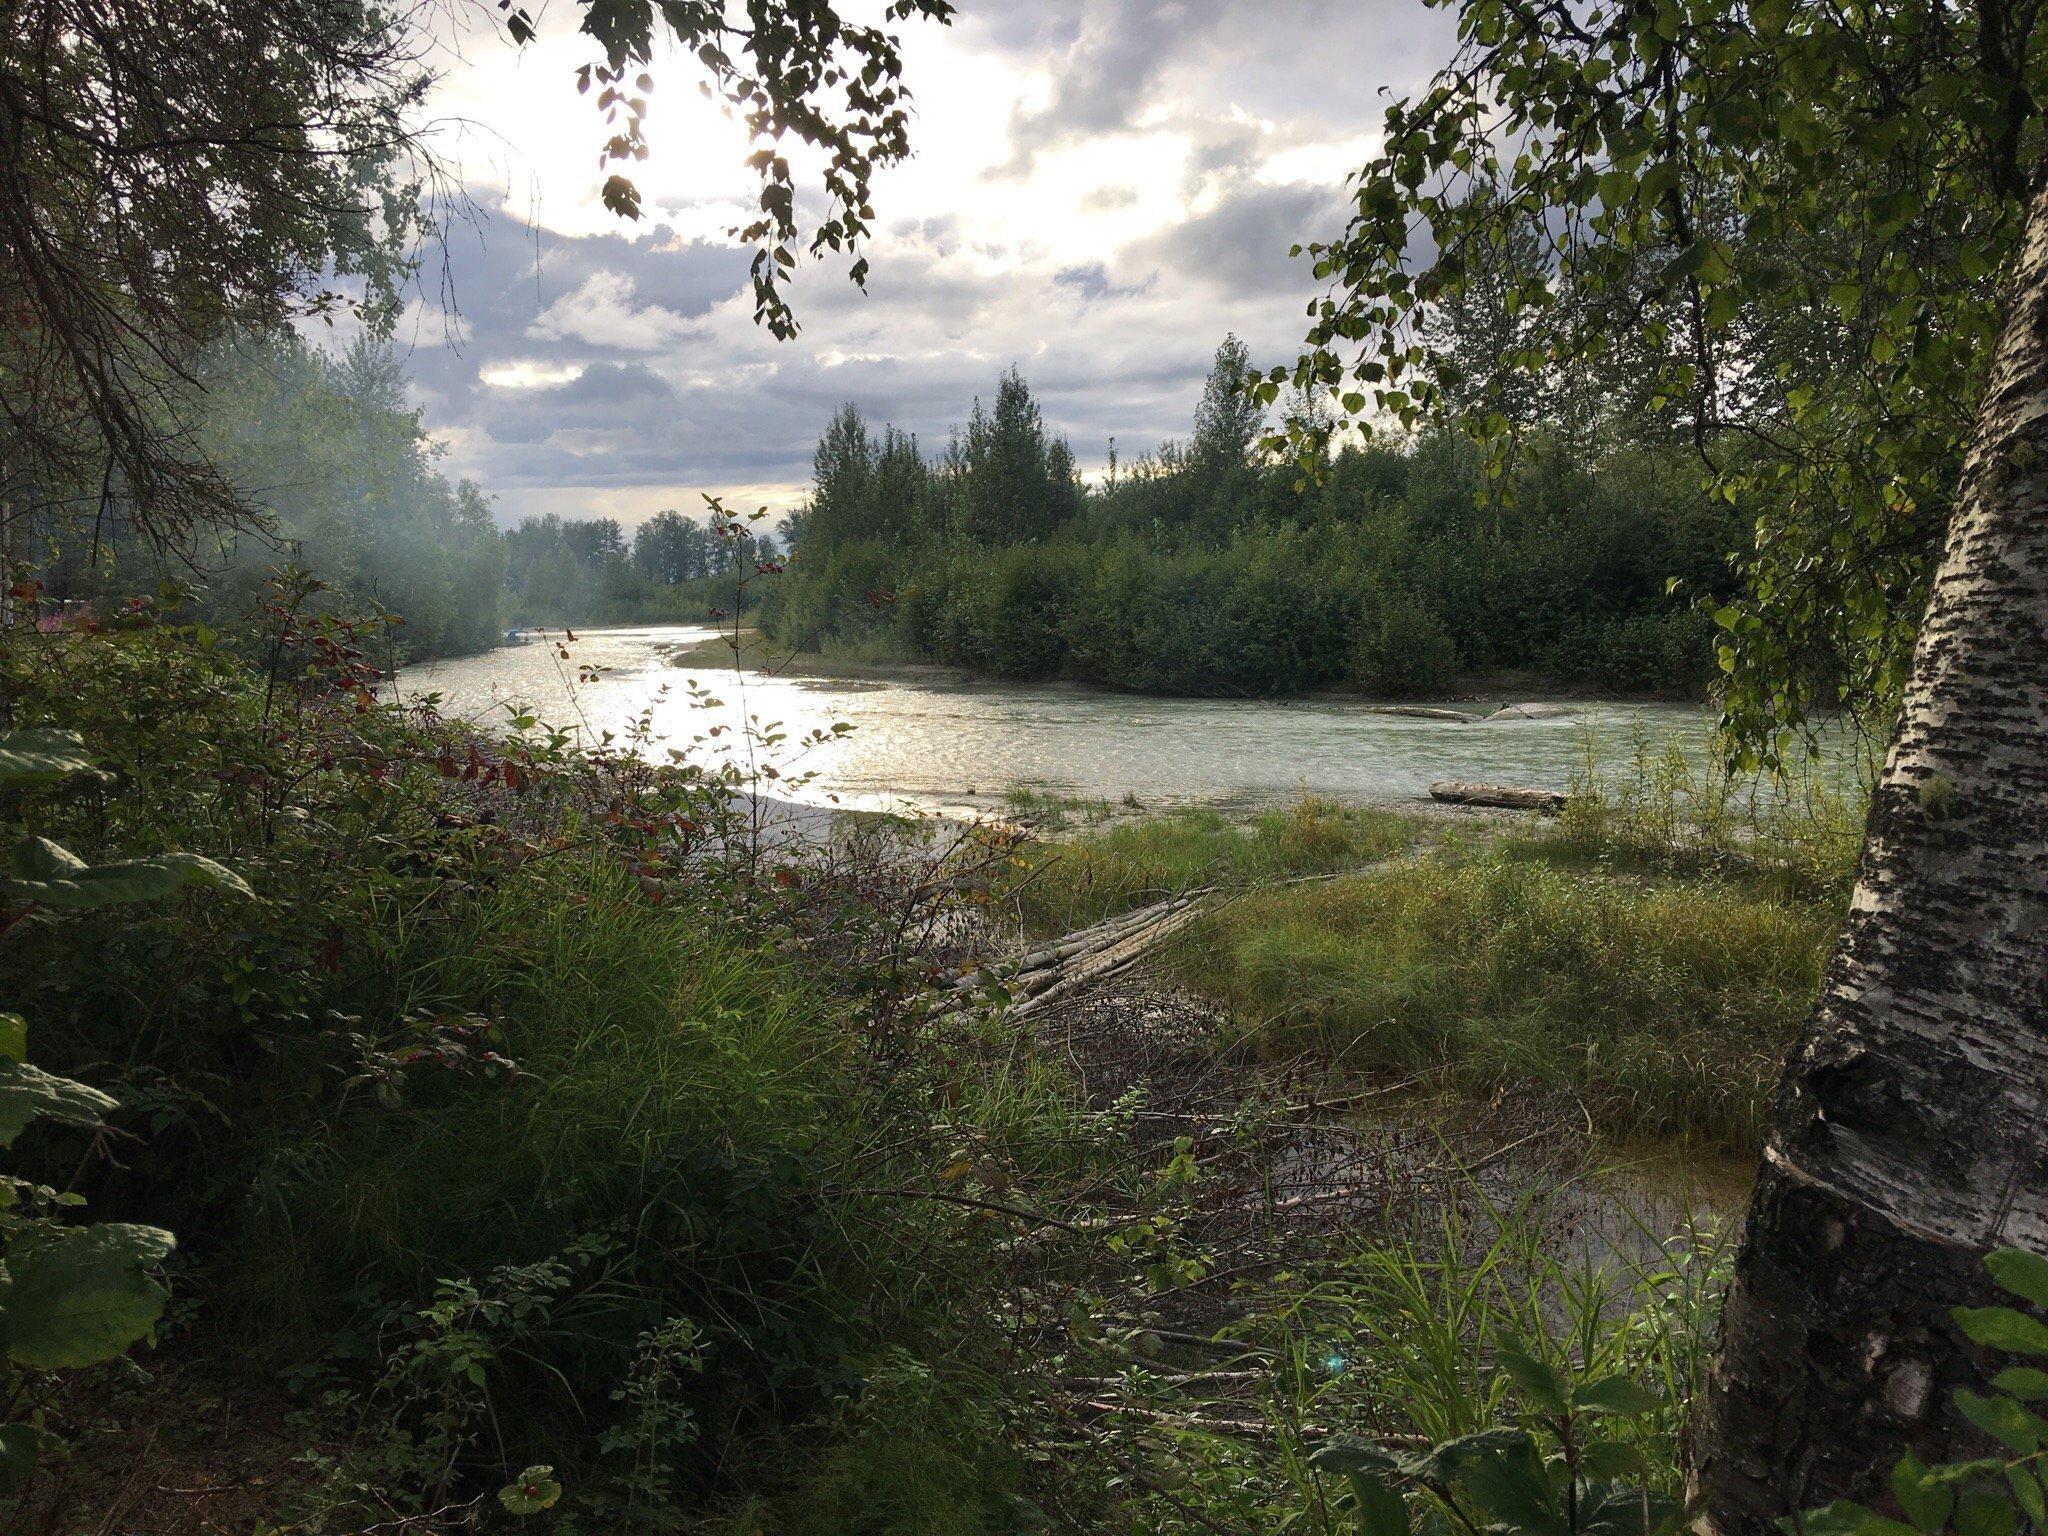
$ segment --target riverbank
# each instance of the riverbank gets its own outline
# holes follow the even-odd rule
[[[161,1388],[39,1378],[40,1411],[69,1426],[77,1455],[31,1485],[35,1506],[156,1536],[204,1529],[214,1507],[311,1530],[512,1528],[501,1491],[547,1485],[586,1528],[660,1531],[686,1512],[729,1536],[1009,1536],[1055,1514],[1070,1530],[1191,1529],[1174,1500],[1245,1496],[1215,1515],[1260,1536],[1321,1496],[1306,1457],[1340,1424],[1430,1435],[1424,1392],[1396,1401],[1399,1330],[1431,1327],[1433,1300],[1358,1289],[1370,1266],[1421,1263],[1475,1275],[1467,1250],[1510,1240],[1540,1291],[1546,1266],[1602,1253],[1628,1205],[1576,1199],[1604,1163],[1735,1150],[1754,1074],[1736,1051],[1792,1010],[1793,972],[1748,1014],[1737,1003],[1804,931],[1759,915],[1814,898],[1754,840],[1663,842],[1647,788],[1569,812],[1555,838],[1512,824],[1482,839],[1385,811],[1302,798],[1244,816],[1190,809],[1035,843],[989,822],[869,820],[764,837],[747,796],[767,784],[617,737],[595,752],[531,720],[484,741],[420,701],[363,694],[345,636],[287,637],[274,675],[200,629],[163,625],[11,648],[0,673],[16,721],[77,731],[119,778],[12,791],[9,819],[95,859],[203,849],[249,887],[107,914],[30,913],[0,945],[0,983],[49,1070],[79,1074],[125,1105],[118,1164],[63,1127],[18,1144],[27,1174],[78,1181],[95,1214],[179,1231]],[[1208,889],[1187,926],[1136,970],[1027,1012],[997,983],[949,984],[1020,946],[1173,892]],[[1546,731],[1541,720],[1494,730],[1358,715],[1358,728],[1439,741]],[[1498,1415],[1503,1399],[1456,1327],[1444,1369]],[[220,1423],[210,1398],[260,1434],[170,1435],[151,1416]],[[1298,1351],[1335,1338],[1374,1368],[1333,1374]],[[177,1451],[159,1488],[127,1475],[159,1440]],[[663,638],[608,636],[600,653],[638,665]],[[766,763],[799,746],[768,718],[752,739]],[[1697,1050],[1644,1055],[1690,1018]],[[1665,1238],[1676,1215],[1645,1205],[1639,1224]]]
[[[1789,1040],[1818,989],[1821,962],[1840,922],[1853,861],[1852,817],[1788,812],[1768,825],[1703,829],[1611,786],[1593,786],[1557,824],[1525,817],[1428,819],[1307,800],[1241,824],[1209,812],[1069,824],[1036,848],[1015,909],[1027,936],[1061,932],[1182,891],[1222,888],[1224,899],[1160,950],[1159,974],[1225,1011],[1245,1049],[1362,1074],[1362,1086],[1438,1107],[1539,1103],[1620,1154],[1673,1149],[1743,1161],[1755,1154],[1763,1107]]]
[[[922,660],[879,646],[841,647],[820,651],[786,647],[755,626],[747,625],[675,648],[668,658],[678,668],[737,668],[783,676],[926,682],[945,685],[999,684],[1017,681],[998,672],[979,673],[967,667]],[[1585,703],[1666,705],[1697,700],[1698,688],[1624,690],[1527,671],[1451,674],[1427,695],[1434,704],[1472,706],[1468,712],[1477,720],[1496,710],[1522,704],[1556,705]],[[1272,703],[1322,700],[1410,709],[1418,703],[1413,693],[1388,693],[1347,686],[1320,686],[1295,691],[1249,695],[1217,690],[1187,692],[1113,687],[1094,681],[1054,678],[1031,680],[1034,686],[1117,696],[1200,699],[1245,698]]]

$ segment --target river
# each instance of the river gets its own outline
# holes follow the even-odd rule
[[[1353,699],[1316,697],[1283,701],[1155,698],[1061,685],[955,682],[909,675],[879,678],[801,676],[673,663],[675,655],[714,636],[705,626],[655,626],[578,632],[565,661],[554,643],[536,642],[404,669],[397,684],[407,698],[437,692],[443,713],[489,728],[503,724],[515,700],[550,724],[623,737],[643,714],[657,739],[650,749],[775,763],[790,798],[851,808],[971,812],[997,807],[1014,785],[1058,796],[1159,808],[1194,805],[1247,808],[1288,801],[1305,792],[1364,804],[1424,798],[1432,779],[1463,778],[1562,788],[1590,760],[1611,771],[1627,764],[1641,739],[1704,750],[1708,713],[1696,706],[1583,701],[1561,714],[1469,724],[1385,714]],[[791,739],[778,747],[750,746],[739,726],[748,718]],[[842,724],[849,730],[798,754],[798,739]],[[1483,714],[1500,700],[1446,706]],[[691,697],[692,681],[715,702]]]

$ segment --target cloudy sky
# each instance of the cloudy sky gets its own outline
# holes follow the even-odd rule
[[[447,448],[446,468],[492,490],[505,521],[546,511],[638,521],[667,505],[699,510],[703,491],[781,510],[801,500],[816,434],[841,401],[916,432],[931,452],[1008,365],[1018,365],[1086,468],[1100,466],[1112,435],[1124,457],[1185,432],[1214,346],[1234,329],[1262,363],[1290,359],[1313,283],[1288,246],[1342,227],[1342,177],[1372,150],[1386,90],[1413,90],[1450,52],[1450,17],[1415,0],[965,0],[951,28],[911,27],[905,73],[916,99],[915,158],[878,181],[871,277],[864,295],[832,264],[806,264],[792,290],[803,334],[780,344],[754,326],[745,255],[725,238],[751,197],[744,134],[698,95],[687,60],[661,60],[648,128],[653,154],[638,172],[646,217],[623,224],[597,201],[599,121],[572,77],[596,53],[574,30],[578,6],[551,0],[536,43],[521,51],[482,32],[446,49],[433,109],[439,152],[458,174],[473,210],[448,236],[446,291],[416,305],[400,333],[428,427]]]

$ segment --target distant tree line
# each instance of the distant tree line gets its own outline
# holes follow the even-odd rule
[[[1713,625],[1702,609],[1728,587],[1727,554],[1740,543],[1742,515],[1703,494],[1682,444],[1619,431],[1596,410],[1533,439],[1508,476],[1495,478],[1470,440],[1447,432],[1339,451],[1309,474],[1260,453],[1265,411],[1243,387],[1255,374],[1245,348],[1233,336],[1218,350],[1188,437],[1124,465],[1114,457],[1099,484],[1083,485],[1069,444],[1048,429],[1023,379],[1012,369],[936,457],[894,426],[874,433],[856,405],[840,409],[817,444],[811,498],[793,522],[796,559],[764,596],[760,619],[780,643],[853,657],[929,659],[1003,677],[1071,679],[1142,691],[1264,695],[1335,686],[1406,695],[1444,690],[1475,674],[1514,673],[1619,691],[1698,694],[1714,668]],[[1478,320],[1464,328],[1473,346],[1494,345]]]
[[[630,536],[615,518],[565,519],[553,514],[527,518],[505,535],[509,613],[517,623],[570,624],[693,621],[711,618],[736,606],[735,577],[750,572],[775,551],[772,535],[745,525],[720,525],[669,509],[655,514]]]

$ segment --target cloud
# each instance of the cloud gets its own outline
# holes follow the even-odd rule
[[[663,306],[639,303],[634,279],[622,273],[607,270],[592,273],[578,289],[553,302],[526,329],[526,336],[537,341],[565,341],[603,349],[621,351],[665,351],[692,331],[689,319]]]
[[[1272,292],[1292,287],[1305,294],[1312,288],[1307,265],[1286,255],[1292,243],[1308,241],[1337,229],[1342,221],[1341,195],[1332,188],[1251,182],[1238,185],[1203,212],[1134,246],[1130,259],[1158,261],[1198,283],[1227,292]]]
[[[1055,285],[1075,290],[1091,301],[1132,296],[1143,292],[1144,284],[1117,286],[1111,279],[1103,263],[1095,262],[1083,265],[1063,268],[1053,274],[1052,281]]]
[[[660,216],[638,227],[589,207],[586,109],[565,82],[573,35],[518,70],[493,53],[456,81],[458,102],[510,146],[469,178],[478,217],[452,226],[436,294],[459,308],[459,322],[440,325],[435,305],[416,306],[407,329],[417,399],[452,472],[477,477],[509,519],[541,510],[639,519],[664,506],[696,507],[701,491],[783,509],[801,500],[817,432],[842,401],[913,432],[934,452],[1007,366],[1018,365],[1085,467],[1102,462],[1111,435],[1124,451],[1188,432],[1204,372],[1226,330],[1242,335],[1261,364],[1291,357],[1314,282],[1286,248],[1342,228],[1342,177],[1369,151],[1384,108],[1379,89],[1412,90],[1451,49],[1451,17],[1408,0],[1046,0],[965,11],[953,29],[912,29],[906,73],[916,98],[915,159],[879,177],[867,292],[845,282],[843,262],[804,265],[790,290],[804,332],[780,345],[754,325],[746,254],[724,236],[746,180],[727,163],[729,128],[676,109],[644,178]],[[657,61],[658,100],[687,93],[688,61]]]

